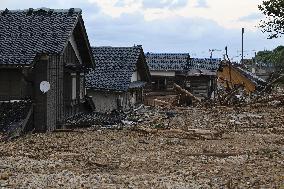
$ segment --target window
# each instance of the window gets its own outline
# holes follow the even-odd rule
[[[71,75],[72,79],[72,100],[75,100],[77,95],[76,94],[76,73],[72,73]]]
[[[84,97],[86,93],[85,94],[84,80],[84,74],[80,74],[80,98],[81,100],[85,98]]]

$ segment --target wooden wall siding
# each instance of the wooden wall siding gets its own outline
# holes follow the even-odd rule
[[[31,87],[29,83],[28,83],[24,80],[24,76],[21,69],[0,69],[0,100],[17,100],[26,98],[31,96],[32,94],[29,90]]]
[[[156,92],[161,91],[173,91],[173,84],[175,83],[188,90],[194,94],[195,96],[202,97],[210,97],[215,88],[216,84],[215,79],[216,81],[216,77],[212,76],[208,76],[190,77],[180,76],[172,77],[152,76],[152,86],[151,84],[152,91]],[[191,84],[190,85],[189,89],[186,85],[186,82],[187,83]]]
[[[43,81],[47,81],[47,70],[48,66],[49,58],[50,57],[47,56],[43,57],[37,61],[34,67],[35,76],[34,77],[34,99],[35,103],[34,114],[34,123],[37,131],[43,132],[46,131],[47,127],[47,114],[46,116],[47,108],[47,94],[48,93],[44,94],[40,91],[40,83]]]
[[[65,72],[64,73],[64,84],[63,89],[64,105],[64,116],[66,117],[70,116],[70,112],[72,97],[71,99],[72,93],[72,79],[70,74]]]
[[[80,99],[81,101],[84,100],[85,96],[85,78],[84,74],[81,74],[80,77]]]
[[[87,33],[85,29],[84,23],[82,19],[80,19],[76,26],[74,30],[74,36],[82,61],[90,67],[93,61],[93,56],[91,52],[91,47],[89,46],[88,37],[87,35],[81,35],[85,33]]]
[[[152,82],[152,86],[151,84],[152,91],[160,91],[167,90],[165,91],[172,90],[173,90],[173,84],[175,83],[179,85],[183,85],[183,80],[181,81],[175,77],[170,77],[156,76],[152,76],[151,80]]]
[[[210,84],[210,80],[212,80],[208,77],[209,78],[201,77],[193,77],[188,79],[190,82],[190,86],[191,84],[190,90],[193,94],[194,95],[198,97],[206,97],[206,98],[210,96],[212,92],[212,90]]]
[[[145,59],[144,54],[140,54],[137,65],[137,71],[140,75],[142,81],[149,81],[151,80],[150,76],[151,78],[149,71],[147,70],[148,64],[146,68],[144,64]],[[146,75],[149,74],[149,76]]]
[[[74,115],[74,114],[78,113],[80,104],[80,89],[81,87],[80,72],[77,72],[77,77],[76,94],[77,98],[73,104],[71,99],[72,85],[70,73],[64,69],[64,64],[78,64],[79,62],[72,48],[66,48],[66,52],[62,56],[58,55],[43,55],[37,60],[36,60],[33,72],[33,86],[25,81],[21,70],[15,69],[6,70],[2,69],[0,71],[0,99],[5,100],[23,99],[28,95],[32,96],[35,102],[34,113],[34,123],[37,131],[42,132],[55,130],[58,123],[62,121],[65,117]],[[43,81],[49,81],[51,88],[47,93],[43,94],[40,90],[40,83]]]
[[[229,66],[224,66],[222,70],[218,72],[218,78],[220,78],[219,81],[221,83],[226,87],[227,86],[227,82],[224,82],[224,80],[228,81],[229,86],[230,86],[231,88],[233,83],[233,85],[241,84],[244,84],[245,90],[248,92],[253,92],[256,90],[256,86],[253,82],[243,75],[238,71],[232,67],[230,70]],[[231,79],[232,79],[232,83],[231,85],[230,81],[230,77]],[[230,72],[231,73],[231,77],[230,76]]]
[[[59,56],[54,55],[49,57],[49,61],[48,68],[47,72],[48,72],[47,76],[48,80],[50,83],[51,87],[49,93],[48,91],[47,100],[47,114],[48,124],[47,122],[48,127],[47,131],[52,131],[55,129],[58,122],[62,121],[63,117],[63,65],[63,59]]]
[[[179,77],[179,80],[184,82],[179,86],[181,86],[189,91],[194,95],[200,98],[210,98],[212,94],[215,90],[217,86],[216,83],[216,76],[193,76],[189,77]],[[189,84],[189,86],[186,85]]]
[[[63,91],[63,100],[64,98],[63,106],[64,108],[63,113],[65,117],[68,117],[78,113],[79,112],[80,100],[80,72],[76,71],[69,70],[66,68],[64,68],[64,73],[63,78],[64,82]],[[64,65],[79,65],[80,63],[72,46],[69,42],[63,54],[63,61]],[[71,73],[76,73],[76,100],[72,100],[72,78]]]
[[[69,41],[68,44],[66,48],[65,47],[65,52],[63,54],[63,60],[65,64],[70,65],[78,65],[80,64],[79,60],[78,60],[75,52],[71,44],[70,43]]]
[[[81,85],[80,78],[80,74],[78,71],[76,74],[76,104],[79,104],[80,102],[80,83]]]
[[[63,66],[66,65],[79,65],[79,62],[73,49],[70,42],[62,55],[43,55],[37,59],[36,59],[32,77],[33,85],[25,81],[21,70],[17,69],[9,70],[0,69],[0,100],[6,100],[23,99],[28,95],[32,96],[35,103],[34,110],[34,124],[37,131],[42,132],[55,130],[57,125],[66,117],[79,113],[80,103],[80,93],[82,82],[80,78],[80,72],[76,72],[76,100],[72,101],[71,97],[72,91],[72,82],[70,74],[72,72]],[[47,93],[43,94],[40,90],[40,83],[43,81],[49,81],[51,88]]]

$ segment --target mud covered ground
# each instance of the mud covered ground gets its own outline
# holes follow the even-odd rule
[[[169,120],[165,119],[165,112],[158,110],[147,110],[137,115],[141,117],[141,123],[135,126],[119,130],[101,129],[97,127],[85,129],[78,129],[71,132],[60,132],[45,134],[30,134],[24,137],[8,141],[0,142],[0,188],[284,188],[284,108],[278,107],[239,108],[217,107],[215,108],[201,108],[179,109],[175,110],[175,116]],[[200,138],[173,131],[172,129],[186,131],[196,129],[215,131],[222,133],[218,137]]]

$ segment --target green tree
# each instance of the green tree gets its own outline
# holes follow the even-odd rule
[[[284,70],[284,46],[279,46],[272,51],[259,51],[256,56],[256,61],[261,63],[268,64],[273,64],[277,71],[278,70]]]
[[[270,39],[275,38],[277,38],[284,34],[284,0],[266,0],[268,1],[263,1],[262,4],[258,6],[259,10],[267,17],[265,19],[261,20],[260,27],[261,27],[263,32],[267,32],[270,33],[269,36]]]

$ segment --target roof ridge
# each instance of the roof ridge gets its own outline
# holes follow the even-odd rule
[[[131,46],[127,47],[123,46],[125,47],[117,46],[98,46],[94,47],[91,47],[92,49],[97,48],[142,48],[138,46]]]
[[[148,55],[188,55],[191,53],[158,53],[157,53],[148,52],[144,54]]]
[[[53,11],[51,12],[58,13],[70,13],[68,12],[77,13],[82,13],[82,9],[78,8],[61,9],[55,9],[44,7],[40,7],[42,8],[35,8],[37,9],[32,8],[26,9],[15,9],[11,10],[7,8],[4,10],[0,10],[0,13],[6,12],[7,13],[25,13],[25,12],[27,13],[31,11],[34,12],[44,11],[47,12],[47,13]]]

